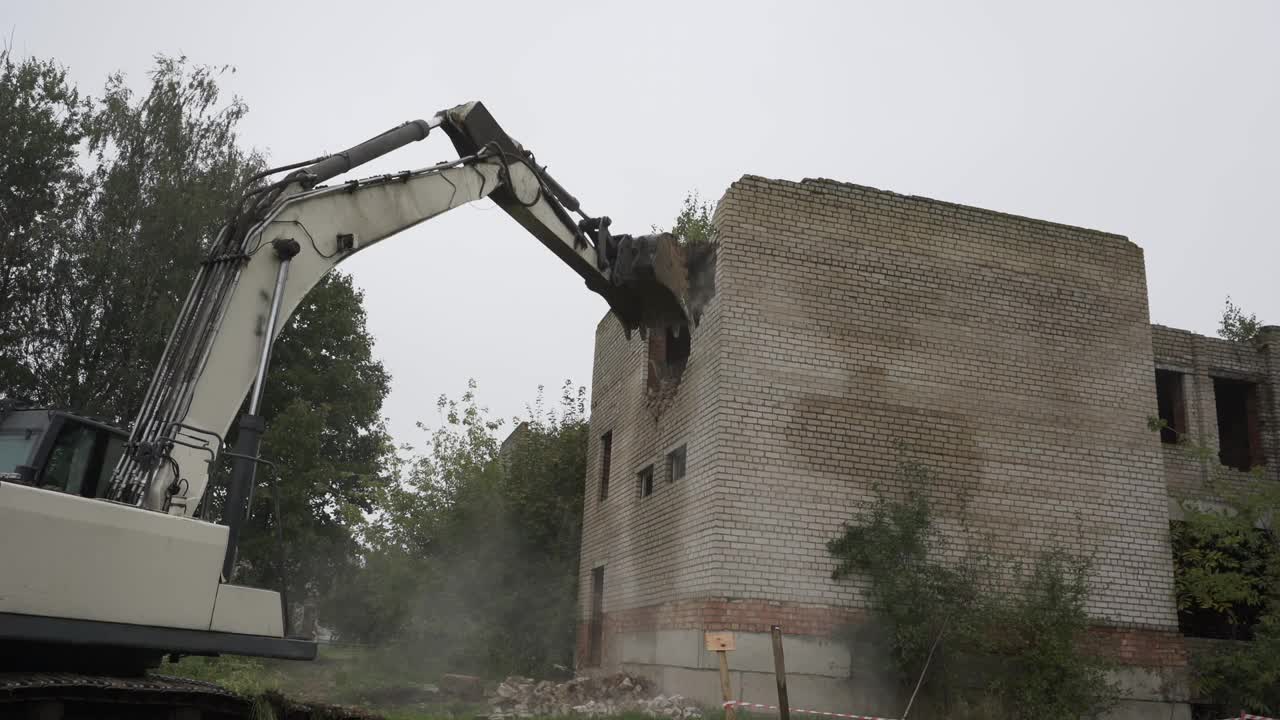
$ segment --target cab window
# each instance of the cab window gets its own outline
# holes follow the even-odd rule
[[[108,486],[116,465],[124,452],[125,439],[121,436],[109,433],[106,439],[106,446],[94,494],[96,496],[102,496]],[[86,495],[89,493],[80,493]]]
[[[32,449],[39,437],[39,433],[27,430],[0,432],[0,474],[16,472],[17,467],[27,463]]]
[[[63,427],[58,436],[48,458],[45,471],[38,484],[40,488],[59,490],[74,494],[80,494],[87,474],[93,461],[95,446],[99,430],[79,424],[68,424]]]

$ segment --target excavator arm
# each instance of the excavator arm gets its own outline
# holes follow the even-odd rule
[[[315,656],[315,644],[289,637],[281,596],[275,592],[232,584],[240,529],[247,517],[263,425],[259,410],[273,343],[305,296],[339,263],[404,230],[467,203],[489,197],[579,275],[590,290],[604,297],[626,331],[694,325],[714,291],[714,250],[685,247],[669,234],[612,236],[608,217],[593,217],[539,165],[533,155],[503,131],[480,103],[471,103],[397,127],[337,154],[259,174],[214,240],[180,311],[126,443],[117,435],[83,448],[108,469],[107,457],[120,457],[103,489],[95,478],[78,493],[32,481],[48,474],[34,464],[0,475],[0,525],[14,542],[0,543],[0,657],[27,658],[16,669],[104,666],[119,671],[124,658],[151,663],[165,653],[230,653],[306,659]],[[448,134],[460,156],[455,160],[413,171],[345,182],[335,178],[369,161],[424,138],[438,128]],[[58,451],[45,448],[87,421],[60,413],[26,410],[10,417],[32,436],[31,463]],[[221,525],[209,517],[209,471],[221,459],[232,460]],[[223,438],[239,414],[235,447],[225,448]],[[38,425],[49,428],[37,445],[32,429]]]
[[[588,288],[604,297],[627,329],[691,324],[700,307],[689,308],[686,251],[670,235],[612,236],[607,217],[586,217],[575,199],[538,166],[533,156],[503,131],[479,102],[438,113],[431,121],[412,121],[343,152],[299,169],[250,193],[236,216],[222,230],[183,307],[107,492],[110,499],[189,518],[199,512],[212,463],[223,453],[232,458],[233,468],[226,513],[231,534],[223,578],[231,577],[239,526],[245,516],[263,424],[257,415],[272,344],[306,294],[337,264],[385,239],[461,205],[489,197],[583,278]],[[462,157],[419,170],[327,185],[322,183],[378,156],[426,137],[435,127],[443,127]],[[248,412],[240,418],[235,449],[223,449],[221,440],[239,411],[248,392]]]

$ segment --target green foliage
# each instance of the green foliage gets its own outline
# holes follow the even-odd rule
[[[1254,314],[1246,314],[1227,297],[1218,332],[1220,337],[1237,342],[1250,342],[1256,337],[1261,328],[1262,324]]]
[[[937,524],[928,489],[937,485],[926,467],[904,459],[899,466],[898,493],[875,487],[875,499],[827,547],[838,563],[832,577],[863,580],[880,639],[904,688],[911,688],[929,665],[922,698],[952,716],[988,716],[993,712],[1008,718],[1076,718],[1102,712],[1115,694],[1106,677],[1107,663],[1082,649],[1089,622],[1086,609],[1090,563],[1061,551],[1049,551],[1036,558],[1029,568],[1000,562],[979,538],[961,528],[967,550],[952,546]],[[855,641],[866,642],[865,627],[853,629]]]
[[[0,390],[11,395],[29,395],[39,381],[21,353],[28,343],[36,344],[35,335],[48,333],[37,299],[49,285],[54,267],[48,260],[63,238],[73,230],[74,209],[86,193],[86,178],[76,159],[84,139],[91,106],[66,79],[66,71],[53,62],[27,58],[16,63],[8,50],[0,52],[0,146],[4,147],[4,162],[0,164]]]
[[[191,656],[183,658],[176,663],[169,662],[163,665],[161,671],[165,674],[216,683],[232,691],[242,695],[253,696],[278,687],[282,680],[280,674],[272,669],[261,659],[229,655],[213,657]]]
[[[686,197],[670,231],[680,241],[689,245],[699,245],[714,243],[714,231],[713,220],[715,207],[713,203],[702,200],[697,192],[689,192]],[[661,232],[660,227],[654,226],[653,232]]]
[[[572,664],[575,630],[578,559],[587,430],[583,391],[566,382],[556,410],[547,408],[541,396],[504,443],[498,439],[504,423],[491,418],[477,400],[474,381],[459,401],[440,399],[441,426],[432,435],[428,451],[410,465],[402,481],[387,489],[379,520],[368,529],[369,551],[362,578],[338,591],[329,607],[338,628],[347,638],[388,643],[387,655],[435,669],[494,675],[510,674],[545,675]]]
[[[904,683],[914,679],[922,670],[935,637],[948,622],[951,608],[972,602],[976,589],[966,579],[965,567],[950,567],[936,560],[946,552],[945,537],[935,529],[932,507],[924,490],[929,473],[923,466],[905,460],[899,467],[899,476],[907,490],[904,497],[892,498],[876,487],[876,499],[869,509],[846,526],[842,536],[828,543],[828,551],[839,561],[832,578],[841,579],[859,576],[869,579],[868,596],[891,636],[888,649]]]
[[[1226,643],[1211,652],[1193,655],[1193,668],[1202,698],[1232,712],[1242,709],[1259,714],[1280,714],[1280,538],[1273,523],[1280,514],[1280,487],[1266,479],[1261,467],[1246,474],[1221,465],[1213,444],[1188,436],[1176,446],[1181,454],[1205,468],[1201,497],[1182,499],[1183,520],[1172,525],[1176,598],[1179,610],[1185,613],[1217,613],[1229,628],[1231,638],[1253,637],[1248,643]],[[1160,422],[1151,423],[1158,432]]]
[[[1265,481],[1261,467],[1246,474],[1220,464],[1216,450],[1208,443],[1190,438],[1183,438],[1177,446],[1179,454],[1205,467],[1202,497],[1182,499],[1183,521],[1172,525],[1171,536],[1174,551],[1176,596],[1179,609],[1185,611],[1205,610],[1224,614],[1229,625],[1241,624],[1241,608],[1260,609],[1268,605],[1280,575],[1280,553],[1274,533],[1269,531],[1276,512],[1280,510],[1280,487]],[[1152,428],[1158,432],[1161,424],[1153,421]],[[1260,613],[1247,613],[1250,620]]]
[[[1269,588],[1266,572],[1273,549],[1265,534],[1255,528],[1243,527],[1224,513],[1191,511],[1192,520],[1172,524],[1171,535],[1175,566],[1175,592],[1179,610],[1207,610],[1226,615],[1229,625],[1236,626],[1241,623],[1240,608],[1257,608],[1265,602]]]
[[[280,502],[288,553],[289,597],[296,599],[325,597],[354,576],[360,550],[356,533],[367,513],[374,512],[390,479],[394,449],[383,423],[380,407],[389,391],[390,376],[373,355],[373,339],[366,329],[362,295],[347,275],[335,271],[309,293],[276,344],[261,412],[269,420],[260,451],[281,467]],[[276,550],[274,489],[266,484],[255,496],[251,515],[242,540],[242,555],[247,561],[237,580],[261,587],[280,587],[280,573]]]
[[[1240,707],[1251,713],[1273,715],[1280,714],[1280,613],[1273,611],[1263,617],[1255,631],[1254,639],[1246,644],[1229,644],[1207,654],[1195,658],[1195,670],[1200,692],[1203,697],[1215,701],[1230,712],[1236,712]]]
[[[1098,715],[1107,708],[1117,692],[1107,678],[1108,663],[1087,653],[1081,646],[1089,625],[1086,609],[1090,563],[1058,549],[1039,555],[1027,576],[1023,576],[1013,595],[997,595],[978,603],[982,614],[975,646],[984,656],[1000,658],[1000,672],[990,679],[989,690],[1001,700],[1010,718],[1073,718]]]
[[[432,569],[423,558],[394,547],[379,547],[363,552],[358,566],[343,574],[342,582],[336,583],[321,599],[318,610],[323,623],[332,628],[341,639],[380,644],[398,638],[415,609],[420,592],[430,583]]]
[[[1,385],[9,392],[74,411],[124,422],[136,410],[176,312],[206,247],[248,174],[260,167],[261,158],[238,148],[234,128],[247,110],[237,99],[223,103],[217,83],[219,71],[158,57],[149,93],[138,99],[118,74],[109,78],[100,101],[77,101],[78,123],[46,139],[60,143],[51,155],[62,159],[51,176],[70,189],[42,198],[57,204],[42,214],[55,220],[52,233],[43,227],[27,240],[41,248],[35,261],[4,267],[0,275],[21,278],[16,284],[33,290],[0,308],[0,315],[16,311],[21,332],[0,348]],[[67,90],[49,81],[40,92],[49,94],[43,102],[71,103]],[[38,213],[25,202],[41,193],[19,189],[18,218]],[[47,182],[35,172],[20,178],[30,186]],[[84,152],[87,169],[71,168],[69,162]]]

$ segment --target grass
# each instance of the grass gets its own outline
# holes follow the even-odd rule
[[[224,656],[220,657],[185,657],[177,663],[164,663],[157,671],[162,674],[172,675],[216,683],[239,694],[249,696],[257,696],[269,690],[279,689],[282,679],[279,673],[268,667],[262,659],[235,656]]]
[[[322,646],[316,660],[311,662],[283,661],[233,656],[182,658],[178,663],[164,663],[156,672],[216,683],[246,697],[261,698],[271,692],[277,692],[295,701],[355,707],[381,715],[389,720],[411,720],[471,718],[486,712],[483,703],[469,703],[433,697],[425,690],[432,679],[398,654],[361,647]]]

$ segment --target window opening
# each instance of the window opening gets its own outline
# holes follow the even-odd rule
[[[669,481],[673,482],[682,479],[686,473],[686,446],[683,445],[667,454],[667,476]]]
[[[1162,443],[1176,443],[1186,435],[1186,414],[1184,394],[1183,373],[1166,370],[1156,370],[1156,384],[1158,413],[1163,425],[1160,432]]]
[[[654,467],[651,465],[643,469],[638,474],[638,480],[640,488],[641,497],[648,497],[653,493],[654,485]]]
[[[612,431],[604,433],[601,437],[600,454],[600,467],[601,475],[599,491],[599,499],[602,501],[607,499],[609,487],[609,480],[611,464],[612,438]]]
[[[588,666],[597,667],[602,663],[603,614],[604,566],[593,568],[592,574],[591,613],[588,634],[588,652],[587,662]]]
[[[1219,459],[1223,465],[1245,471],[1265,463],[1262,455],[1260,426],[1258,412],[1257,385],[1251,382],[1214,378],[1214,388],[1220,452]]]

